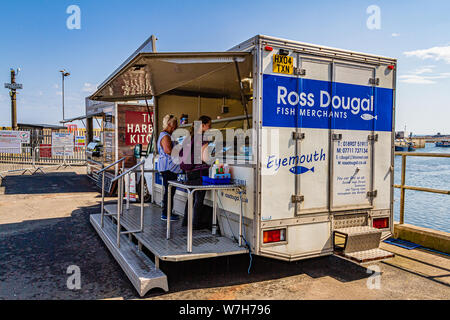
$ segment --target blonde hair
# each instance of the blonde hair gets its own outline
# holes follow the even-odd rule
[[[166,130],[168,128],[169,124],[177,123],[177,121],[178,121],[176,117],[172,115],[165,115],[163,119],[163,123],[162,130]]]

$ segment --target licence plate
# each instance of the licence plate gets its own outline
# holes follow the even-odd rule
[[[293,57],[289,56],[274,54],[273,57],[273,72],[277,73],[288,74],[293,74]]]

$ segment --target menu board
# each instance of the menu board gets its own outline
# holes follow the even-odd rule
[[[114,118],[111,114],[106,114],[104,120],[104,143],[103,147],[104,153],[104,161],[107,162],[112,162],[114,158],[114,125],[113,120],[114,122]]]

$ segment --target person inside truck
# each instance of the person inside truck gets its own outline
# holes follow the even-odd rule
[[[191,145],[186,148],[191,152],[185,155],[180,154],[181,158],[180,168],[185,170],[187,181],[193,181],[202,184],[202,176],[208,176],[210,165],[206,163],[208,156],[206,150],[209,143],[204,137],[204,133],[211,128],[211,117],[203,115],[199,119],[198,125],[192,125],[191,130],[190,139],[185,139]],[[194,193],[193,214],[193,229],[196,230],[206,228],[211,224],[211,220],[208,216],[203,204],[206,193],[206,191],[200,190]],[[182,226],[187,226],[188,204],[186,201],[185,211]],[[195,154],[201,155],[201,159],[195,159],[194,147],[202,151]],[[200,139],[194,139],[194,134],[201,135]],[[189,157],[191,161],[187,161]]]
[[[159,155],[158,164],[158,170],[162,177],[164,189],[164,193],[161,218],[163,220],[167,220],[167,215],[168,191],[168,181],[177,179],[178,174],[182,173],[182,170],[178,164],[174,163],[171,154],[174,146],[171,137],[172,133],[177,129],[177,118],[173,115],[166,115],[163,119],[163,126],[157,142],[157,147]],[[175,194],[176,188],[172,188],[170,197],[173,204],[173,199]],[[178,215],[171,214],[171,221],[175,221],[179,220]]]

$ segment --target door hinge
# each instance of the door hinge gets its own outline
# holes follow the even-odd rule
[[[307,75],[306,74],[306,70],[304,69],[298,68],[296,67],[295,66],[293,71],[294,75],[303,76]]]
[[[372,134],[374,135],[369,135],[368,138],[368,140],[374,142],[378,141],[378,134]]]
[[[372,190],[374,191],[368,191],[367,193],[367,197],[371,198],[375,198],[377,195],[377,190]]]
[[[300,203],[304,201],[304,196],[302,195],[292,195],[291,198],[292,203]]]
[[[332,134],[332,140],[342,140],[342,134]]]
[[[305,133],[297,132],[292,132],[292,139],[295,140],[303,140],[305,137]]]
[[[380,79],[378,78],[370,78],[369,80],[369,84],[374,85],[379,85]]]

